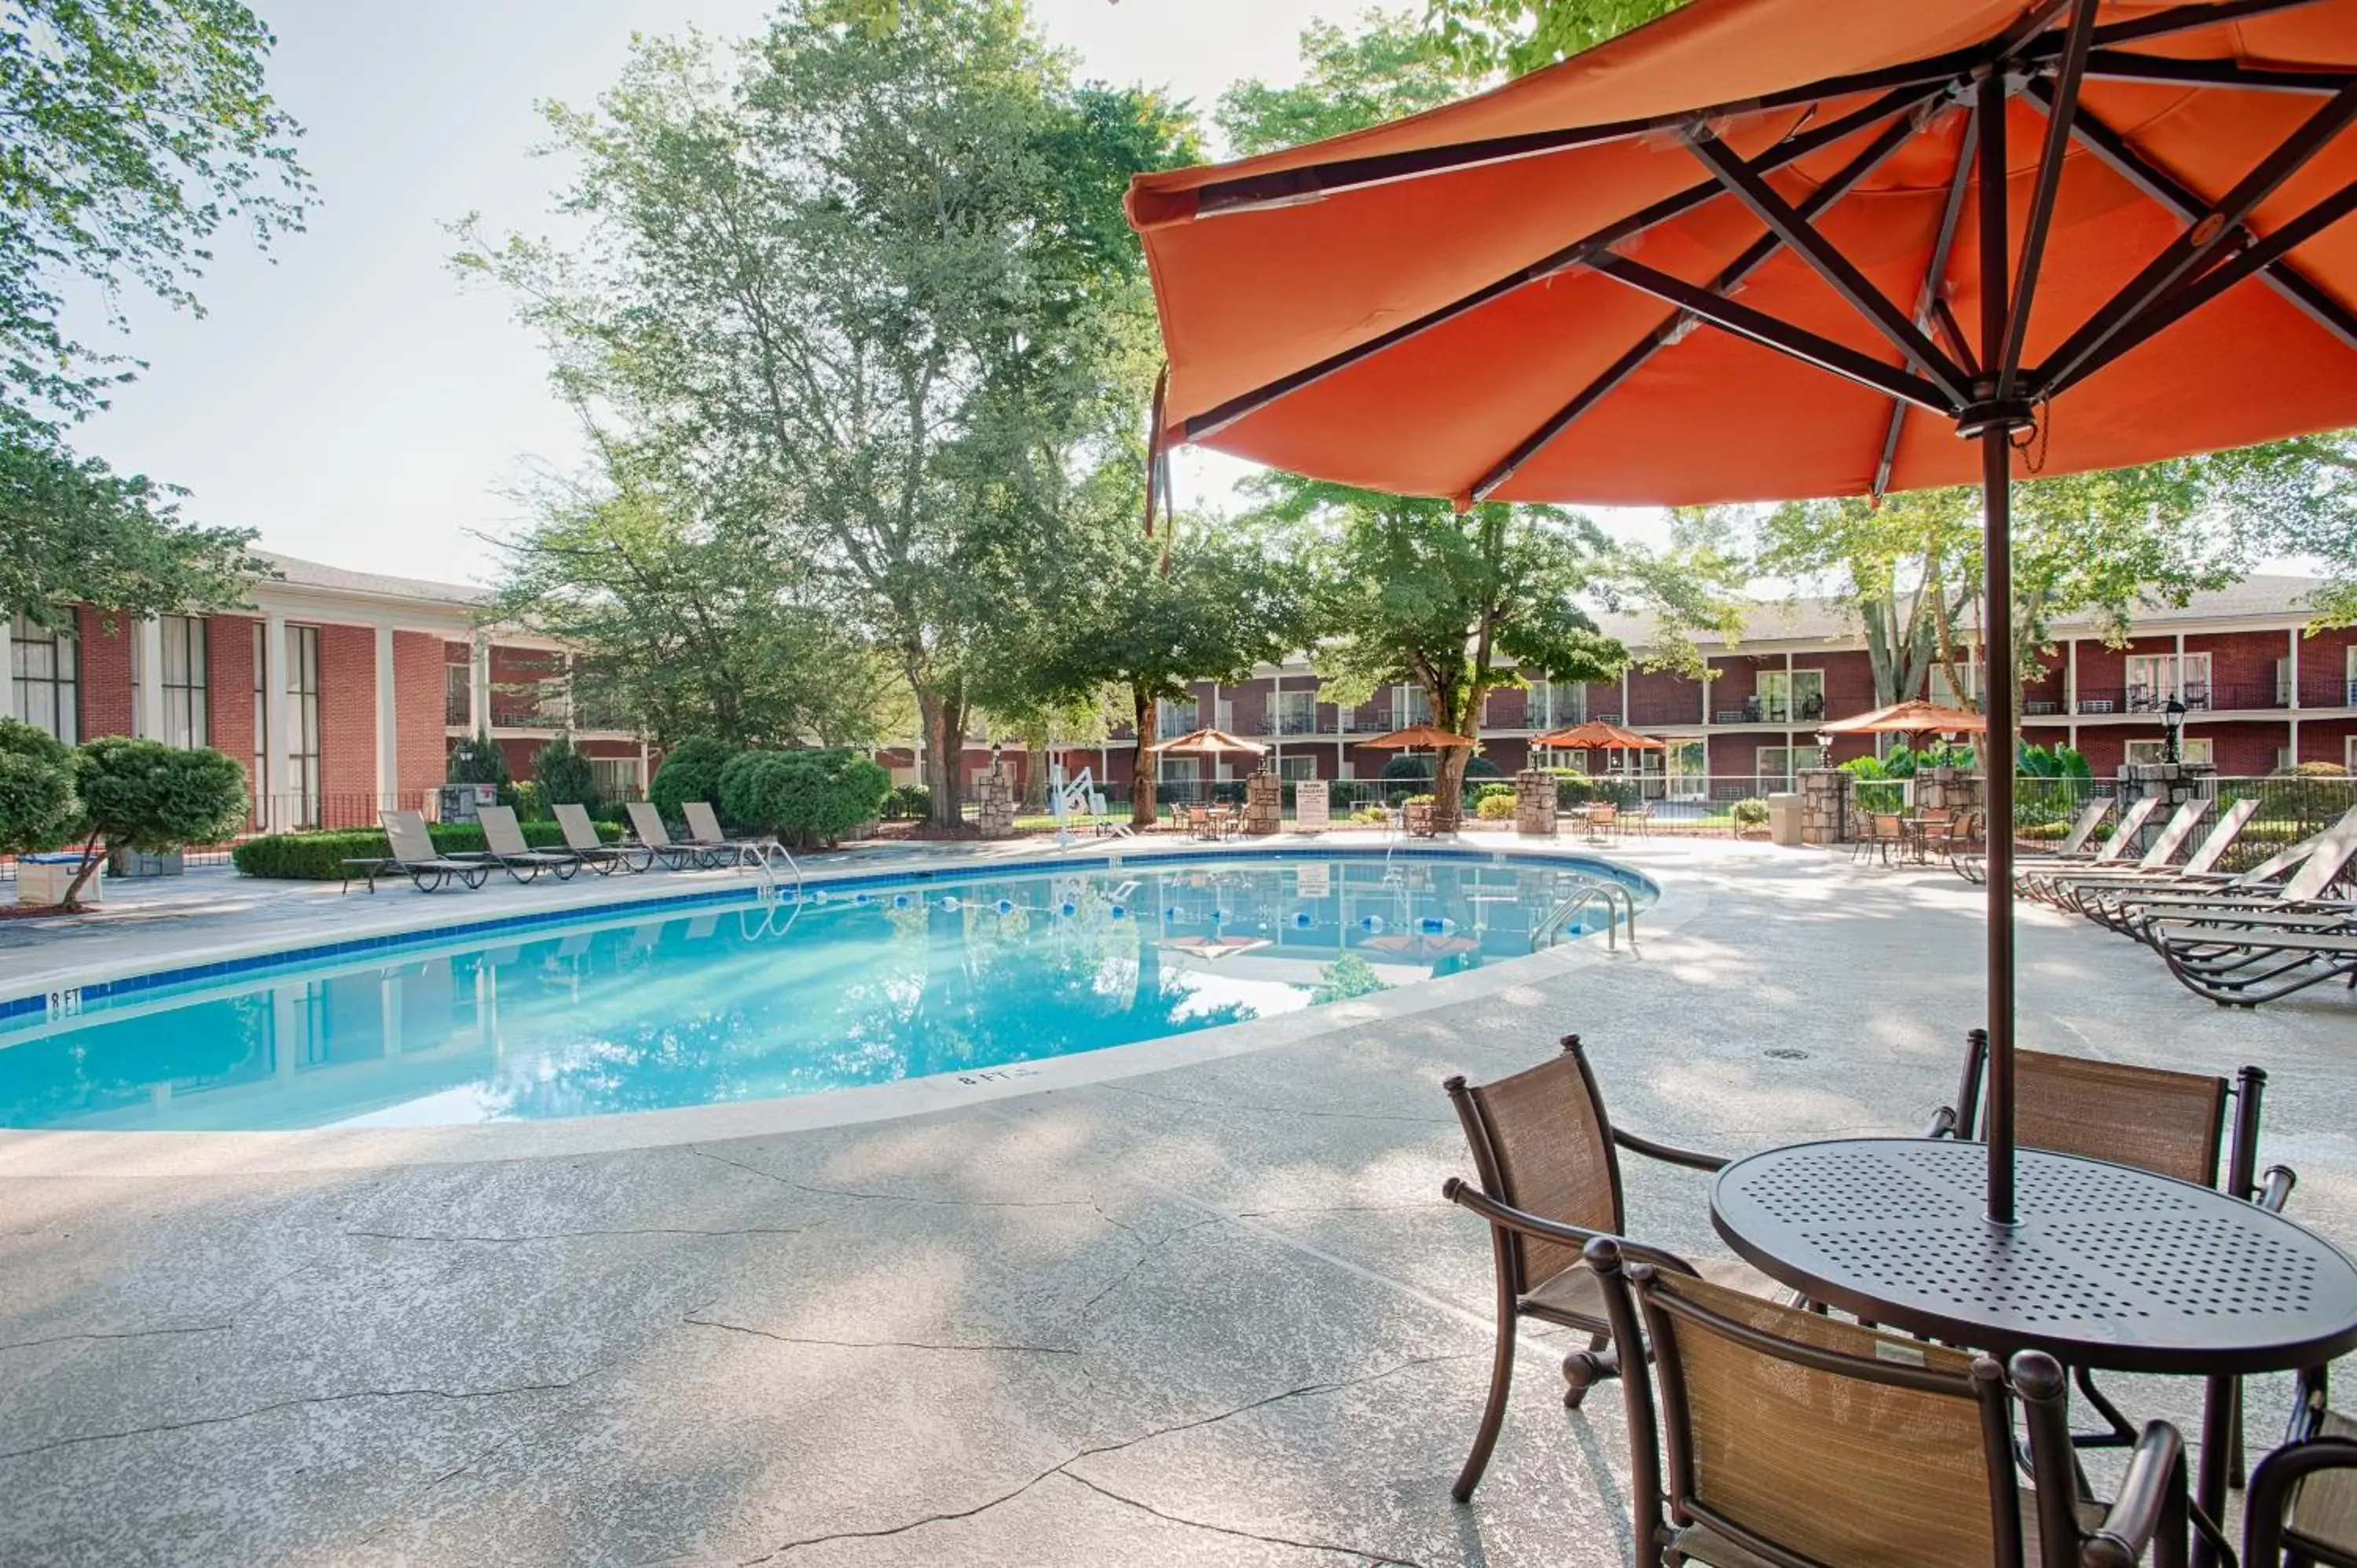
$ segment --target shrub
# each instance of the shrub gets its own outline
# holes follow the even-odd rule
[[[81,802],[83,821],[77,832],[88,834],[91,846],[64,901],[70,905],[101,858],[127,850],[167,854],[189,843],[213,843],[230,839],[246,825],[252,806],[245,772],[237,760],[211,748],[182,749],[152,740],[106,736],[84,745],[74,755],[74,783]]]
[[[291,832],[257,836],[237,844],[231,852],[232,862],[242,874],[261,878],[318,880],[341,878],[346,858],[387,857],[390,847],[382,830]],[[485,848],[484,833],[477,823],[428,824],[436,849],[456,854],[480,852]],[[522,837],[533,848],[560,847],[565,841],[561,828],[554,822],[535,822],[522,824]],[[622,836],[619,825],[602,822],[596,824],[602,838],[610,843]]]
[[[1428,805],[1434,802],[1436,797],[1429,792],[1405,796],[1400,803],[1406,805],[1424,804]]]
[[[543,808],[565,803],[579,803],[594,814],[599,804],[595,771],[589,758],[576,746],[569,736],[559,736],[539,750],[533,763],[538,806]]]
[[[1735,801],[1730,808],[1730,817],[1738,829],[1764,826],[1770,819],[1770,808],[1764,800],[1750,798]]]
[[[799,842],[832,844],[855,826],[876,820],[891,788],[888,772],[871,759],[846,750],[749,751],[739,754],[722,769],[719,780],[721,810],[739,825],[791,837]]]
[[[1501,770],[1489,757],[1477,754],[1468,758],[1464,773],[1467,778],[1502,778]]]
[[[649,798],[667,817],[677,819],[685,801],[703,800],[721,805],[721,775],[726,765],[740,753],[737,747],[713,737],[698,736],[686,738],[670,751],[650,782]]]
[[[1434,758],[1427,755],[1412,755],[1403,752],[1394,755],[1387,760],[1378,776],[1379,779],[1385,781],[1429,780],[1435,774]]]
[[[1511,821],[1514,818],[1516,803],[1512,791],[1502,793],[1485,793],[1477,800],[1475,813],[1478,820],[1491,822]]]
[[[13,719],[0,719],[0,853],[21,854],[56,849],[72,837],[81,817],[81,805],[75,789],[70,750],[45,732]]]
[[[451,750],[447,768],[447,781],[453,783],[487,783],[501,786],[501,800],[509,800],[512,780],[502,747],[485,732],[479,731],[474,736],[461,738]]]
[[[1475,800],[1480,800],[1501,797],[1512,800],[1515,795],[1515,785],[1502,782],[1484,782],[1475,789]]]
[[[923,820],[931,815],[931,791],[922,785],[909,784],[893,787],[887,794],[881,815],[889,820]]]

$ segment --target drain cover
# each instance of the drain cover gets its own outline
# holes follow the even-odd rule
[[[1804,1060],[1809,1058],[1810,1053],[1802,1049],[1792,1047],[1773,1047],[1766,1050],[1763,1054],[1770,1058],[1783,1060]]]

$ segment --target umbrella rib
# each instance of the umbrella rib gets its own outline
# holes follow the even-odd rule
[[[1607,253],[1589,263],[1595,272],[1688,311],[1712,324],[1855,382],[1950,416],[1960,412],[1940,387],[1901,367],[1889,365],[1853,348],[1711,293],[1706,289],[1617,254]]]
[[[1482,476],[1469,493],[1476,502],[1484,500],[1588,411],[1655,355],[1679,338],[1696,318],[1684,310],[1674,311]],[[1831,206],[1887,160],[1918,129],[1910,118],[1894,121],[1846,166],[1803,199],[1800,211],[1811,218]],[[1772,232],[1756,240],[1706,285],[1713,294],[1727,294],[1775,254],[1783,242]]]
[[[2089,54],[2084,73],[2090,79],[2246,89],[2256,91],[2329,95],[2337,93],[2355,80],[2348,71],[2281,70],[2249,68],[2233,60],[2186,59],[2119,51],[2093,50]]]
[[[2073,332],[2041,368],[2039,379],[2045,395],[2053,396],[2081,378],[2105,346],[2180,282],[2200,269],[2239,232],[2253,209],[2312,159],[2357,117],[2357,86],[2351,86],[2317,109],[2268,156]]]
[[[2096,28],[2093,41],[2100,47],[2216,27],[2256,16],[2317,4],[2319,0],[2203,0],[2200,3],[2177,6],[2147,16],[2109,24]],[[2040,50],[2060,50],[2061,45],[2041,39]]]
[[[1835,292],[1916,367],[1952,402],[1961,404],[1972,394],[1964,371],[1902,313],[1876,285],[1726,144],[1706,129],[1697,129],[1688,136],[1687,146],[1733,196],[1806,263]]]
[[[1201,441],[1269,405],[1519,289],[1579,265],[1587,255],[1676,218],[1722,193],[1716,180],[1703,180],[1604,226],[1536,261],[1400,326],[1243,393],[1185,421],[1184,439]],[[1867,126],[1956,91],[1961,81],[1953,78],[1934,85],[1893,91],[1871,103],[1787,139],[1760,156],[1760,167],[1778,167],[1836,142]]]
[[[2001,352],[1989,369],[1996,378],[1995,395],[2000,402],[2014,396],[2027,332],[2069,144],[2070,128],[2078,108],[2081,84],[2089,51],[2098,0],[2078,0],[2056,75],[2045,143],[2025,227]]]
[[[2174,176],[2137,153],[2118,131],[2083,107],[2072,124],[2073,138],[2140,192],[2190,222],[2207,212],[2209,204]],[[2357,349],[2357,313],[2352,313],[2289,261],[2279,259],[2259,272],[2259,279],[2345,344]],[[2047,105],[2047,83],[2034,81],[2026,90],[2043,110]]]
[[[1952,174],[1939,227],[1923,281],[1919,290],[1915,317],[1919,326],[1928,326],[1941,299],[1941,292],[1954,241],[1960,229],[1964,198],[1972,175],[1979,107],[1976,103],[1971,111],[1961,138],[1956,166]],[[1888,490],[1909,403],[1895,398],[1870,493],[1878,499]],[[1955,333],[1956,345],[1963,348],[1961,332]]]

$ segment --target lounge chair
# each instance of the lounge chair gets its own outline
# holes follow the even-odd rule
[[[2134,866],[2051,878],[2050,902],[2082,914],[2089,913],[2088,901],[2117,891],[2175,886],[2191,886],[2213,876],[2217,864],[2223,858],[2258,809],[2259,801],[2253,796],[2234,800],[2182,865],[2154,863],[2150,853]]]
[[[2181,984],[2222,1006],[2249,1009],[2328,981],[2342,980],[2357,990],[2357,909],[2351,910],[2330,930],[2273,923],[2233,926],[2158,919],[2150,926],[2152,942]]]
[[[656,808],[648,801],[627,802],[626,811],[640,846],[656,861],[672,869],[714,865],[713,851],[700,844],[671,839]]]
[[[583,865],[602,875],[609,875],[618,870],[638,873],[648,869],[653,863],[652,852],[644,852],[641,859],[628,846],[606,843],[582,805],[576,803],[563,803],[554,806],[554,814],[565,837],[566,849]]]
[[[2087,891],[2081,900],[2079,912],[2117,932],[2142,940],[2147,913],[2172,906],[2195,907],[2210,902],[2256,904],[2281,898],[2284,886],[2324,844],[2328,834],[2320,833],[2285,847],[2255,866],[2240,873],[2201,872]]]
[[[2352,858],[2357,858],[2357,809],[2351,810],[2333,828],[2286,851],[2243,876],[2215,887],[2166,888],[2121,896],[2105,906],[2117,916],[2116,927],[2158,948],[2151,927],[2158,921],[2258,925],[2276,916],[2332,914],[2351,908],[2345,901],[2328,901],[2328,895],[2347,877]]]
[[[2022,861],[2045,858],[2050,854],[2077,856],[2115,803],[2108,797],[2093,797],[2083,804],[2061,840],[2050,852],[2040,845],[2029,854],[2018,856]],[[1966,881],[1978,885],[1986,882],[1986,858],[1954,854],[1951,865]],[[2024,846],[2017,844],[2018,854]]]
[[[396,810],[379,813],[392,852],[385,857],[353,858],[344,863],[346,889],[356,869],[365,876],[368,891],[373,895],[380,875],[407,875],[420,892],[435,892],[454,880],[472,890],[480,887],[495,867],[483,860],[446,855],[435,846],[421,813]]]
[[[2026,1568],[2037,1563],[2184,1563],[2190,1525],[2183,1437],[2166,1422],[2151,1422],[2139,1435],[2115,1502],[2082,1501],[2064,1415],[2068,1386],[2059,1365],[2042,1351],[2020,1351],[2010,1364],[1758,1299],[1661,1267],[1607,1236],[1585,1251],[1610,1317],[1614,1346],[1634,1371],[1626,1380],[1635,1562],[1754,1568],[1773,1564],[1908,1564],[1911,1568]],[[2018,1478],[2014,1434],[2017,1401],[2027,1417],[2034,1492]]]
[[[713,807],[705,801],[687,801],[682,806],[691,837],[683,842],[709,848],[716,861],[736,858],[737,852],[746,847],[759,848],[779,843],[773,835],[729,835],[723,828]]]
[[[478,809],[478,820],[484,832],[487,848],[480,856],[505,870],[516,883],[530,884],[545,871],[562,881],[569,880],[582,867],[582,860],[569,850],[535,850],[525,841],[511,807],[484,806]]]
[[[2181,803],[2138,860],[2120,865],[2119,870],[2158,871],[2169,866],[2209,811],[2211,801],[2197,797]],[[2064,903],[2062,886],[2082,873],[2067,867],[2057,868],[2043,864],[2022,870],[2017,876],[2017,891],[2040,901],[2058,905]],[[2128,840],[2115,833],[2113,841],[2122,843],[2123,859]]]
[[[1516,1354],[1517,1325],[1523,1316],[1589,1334],[1589,1348],[1566,1357],[1565,1404],[1577,1409],[1590,1385],[1642,1362],[1614,1357],[1599,1283],[1583,1261],[1581,1249],[1598,1235],[1624,1236],[1626,1215],[1616,1149],[1696,1170],[1717,1171],[1726,1160],[1654,1143],[1612,1126],[1577,1036],[1566,1036],[1558,1057],[1485,1086],[1471,1086],[1459,1075],[1444,1082],[1468,1139],[1480,1184],[1479,1190],[1456,1177],[1444,1184],[1444,1196],[1490,1222],[1496,1286],[1496,1339],[1489,1399],[1472,1448],[1451,1494],[1460,1502],[1469,1501],[1486,1468],[1504,1418]],[[1781,1288],[1738,1262],[1706,1262],[1699,1270],[1732,1287],[1768,1294]],[[1623,1240],[1625,1251],[1670,1271],[1695,1274],[1698,1267],[1668,1252]]]
[[[2106,866],[2123,861],[2139,833],[2160,803],[2158,797],[2144,796],[2129,803],[2100,846],[2092,851],[2059,850],[2051,854],[2040,856],[2015,869],[2016,894],[2031,894],[2041,879],[2052,875],[2058,868],[2075,869]]]

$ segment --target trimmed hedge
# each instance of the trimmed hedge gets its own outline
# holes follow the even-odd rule
[[[310,832],[262,835],[241,843],[232,849],[232,861],[242,875],[263,878],[313,880],[342,879],[345,859],[386,857],[391,850],[382,831],[365,829],[331,832]],[[482,830],[474,823],[434,824],[428,827],[437,849],[454,853],[481,852],[486,847]],[[523,822],[520,831],[532,848],[563,846],[563,828],[554,822]],[[601,838],[610,843],[620,839],[622,830],[617,823],[597,822]]]

